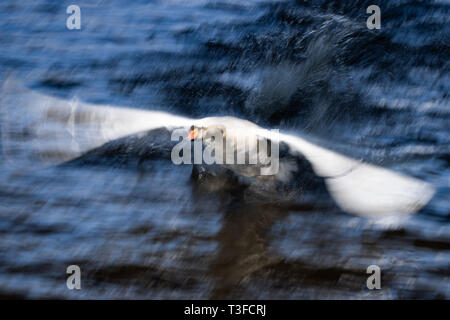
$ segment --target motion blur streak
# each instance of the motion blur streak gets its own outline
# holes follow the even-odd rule
[[[186,126],[193,122],[189,119],[164,112],[142,110],[84,103],[77,100],[67,101],[28,90],[19,82],[8,79],[3,86],[0,101],[1,105],[3,150],[6,160],[16,166],[23,160],[28,160],[25,166],[29,168],[36,168],[42,165],[52,165],[73,159],[88,151],[118,138],[162,127],[169,127]]]
[[[4,128],[11,128],[14,132],[3,131],[4,143],[15,145],[15,149],[31,147],[38,158],[32,159],[28,166],[32,166],[39,159],[56,160],[54,156],[62,156],[64,161],[71,160],[90,150],[110,141],[129,135],[162,127],[173,128],[178,126],[187,127],[191,124],[217,124],[225,127],[228,132],[242,132],[243,137],[249,129],[259,128],[254,132],[270,138],[270,132],[251,124],[247,121],[231,117],[216,117],[198,121],[161,112],[84,104],[79,101],[69,102],[40,94],[27,92],[25,89],[17,90],[20,84],[12,86],[7,82],[2,93],[2,108],[6,115],[1,123]],[[376,166],[365,164],[307,142],[302,138],[284,134],[279,139],[288,143],[310,161],[316,174],[325,178],[330,192],[341,208],[351,213],[375,217],[385,214],[402,214],[415,212],[422,208],[431,198],[435,192],[433,187],[426,183]],[[13,161],[16,165],[23,157],[23,153],[15,153],[21,156]],[[9,136],[20,137],[18,141],[7,141]],[[19,92],[19,96],[10,97],[10,91]],[[17,116],[16,120],[9,116],[14,112]],[[32,141],[31,145],[26,143],[27,140]],[[54,155],[50,159],[47,155]],[[72,133],[69,137],[66,132]],[[8,100],[13,101],[8,105]]]

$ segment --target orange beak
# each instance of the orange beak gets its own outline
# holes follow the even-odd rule
[[[188,136],[189,140],[195,140],[193,139],[197,138],[199,132],[198,128],[193,128],[195,129],[191,129],[189,132],[189,135]]]

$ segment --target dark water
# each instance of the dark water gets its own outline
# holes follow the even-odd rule
[[[140,1],[76,1],[82,12],[82,31],[67,31],[65,10],[73,1],[2,1],[0,5],[0,77],[2,81],[12,74],[37,91],[71,100],[74,96],[92,103],[102,103],[169,112],[192,117],[230,115],[246,118],[262,126],[300,132],[326,140],[330,149],[425,180],[438,189],[428,206],[409,218],[372,220],[346,214],[316,195],[296,205],[247,203],[228,190],[205,192],[191,177],[192,166],[175,166],[163,157],[153,156],[143,159],[127,153],[98,153],[74,163],[37,170],[17,171],[1,164],[0,195],[0,297],[29,298],[254,298],[361,299],[450,298],[450,233],[449,216],[450,103],[449,99],[450,7],[448,1],[233,1],[182,0]],[[75,263],[82,269],[82,290],[69,291],[66,286],[66,267]],[[372,291],[366,289],[366,266],[378,264],[382,271],[382,290]],[[382,7],[381,30],[367,30],[365,9],[373,3]]]

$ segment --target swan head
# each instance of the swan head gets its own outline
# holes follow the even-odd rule
[[[192,125],[190,129],[188,135],[188,140],[202,141],[207,143],[212,141],[213,140],[220,138],[224,139],[226,136],[226,131],[225,127],[220,125],[198,126]]]

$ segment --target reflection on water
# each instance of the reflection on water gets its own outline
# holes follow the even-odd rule
[[[244,206],[246,205],[228,209],[223,218],[223,225],[216,238],[219,244],[217,255],[210,267],[210,274],[217,279],[212,292],[212,298],[223,299],[229,297],[235,287],[242,281],[258,271],[281,260],[268,251],[269,241],[269,233],[272,226],[286,215],[285,211],[277,207],[257,206]]]

